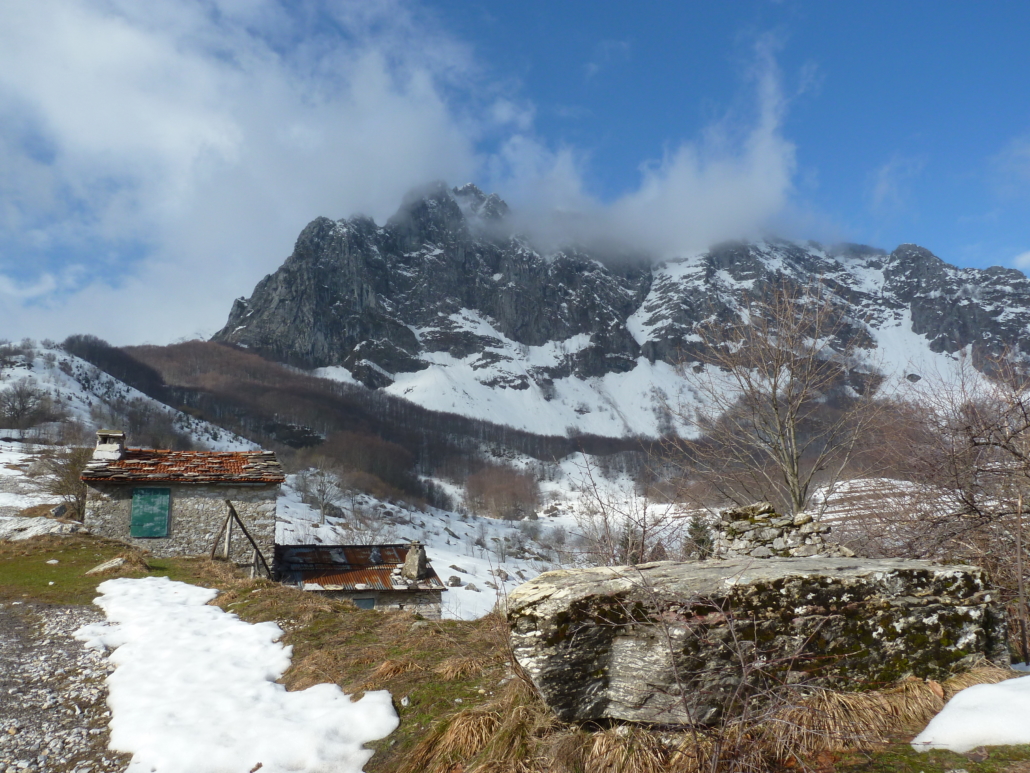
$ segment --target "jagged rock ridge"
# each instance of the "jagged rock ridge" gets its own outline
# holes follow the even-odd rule
[[[236,300],[226,325],[213,340],[244,346],[281,361],[308,368],[343,366],[333,374],[408,397],[429,407],[504,421],[534,431],[562,432],[568,420],[601,434],[656,433],[668,428],[672,364],[691,357],[695,326],[706,317],[736,314],[742,292],[772,281],[805,282],[817,276],[830,288],[864,347],[883,349],[888,366],[904,368],[911,350],[948,355],[970,346],[975,364],[1008,345],[1030,351],[1030,280],[1014,269],[957,269],[916,245],[902,245],[892,252],[856,245],[828,246],[777,241],[723,244],[704,252],[657,264],[641,259],[604,262],[584,249],[570,247],[545,256],[507,226],[508,205],[470,185],[451,190],[439,183],[407,200],[383,227],[364,217],[334,221],[320,216],[302,230],[293,253],[280,268],[260,281],[249,299]]]

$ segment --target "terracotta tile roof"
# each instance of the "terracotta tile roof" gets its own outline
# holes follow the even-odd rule
[[[420,591],[445,589],[444,585],[430,565],[426,577],[414,583],[401,577],[400,571],[408,551],[408,544],[384,545],[276,545],[274,567],[277,576],[283,582],[305,586],[316,585],[325,590],[361,591],[368,590]]]
[[[85,482],[127,483],[131,482],[206,483],[214,482],[259,484],[264,483],[282,483],[285,479],[282,468],[273,452],[247,452],[177,451],[128,448],[119,460],[94,459],[87,463],[80,477]]]

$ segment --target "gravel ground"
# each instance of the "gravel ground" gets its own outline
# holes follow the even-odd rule
[[[0,604],[0,773],[95,773],[126,770],[130,756],[107,751],[109,738],[105,680],[112,668],[104,655],[86,648],[70,635],[82,625],[103,620],[102,612],[93,608],[77,606],[63,607],[13,602]]]

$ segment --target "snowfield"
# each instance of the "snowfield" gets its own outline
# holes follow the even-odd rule
[[[117,668],[107,680],[111,713],[111,749],[133,754],[128,773],[223,773],[260,770],[264,773],[359,773],[373,753],[362,745],[387,736],[399,723],[388,691],[369,692],[355,702],[334,684],[323,684],[291,693],[275,682],[290,666],[291,650],[277,642],[283,633],[275,623],[248,624],[208,603],[218,591],[157,578],[108,580],[98,587],[103,595],[94,601],[105,611],[109,622],[84,626],[75,635],[89,647],[113,649],[110,658]]]
[[[23,380],[45,393],[68,418],[87,426],[93,426],[115,404],[135,403],[170,417],[175,429],[190,437],[198,448],[220,451],[257,449],[254,443],[225,429],[172,408],[125,384],[87,362],[66,352],[55,344],[51,346],[40,343],[35,346],[31,357],[17,356],[14,365],[0,369],[0,390],[7,390]],[[0,434],[30,441],[34,439],[31,431],[0,430]],[[44,435],[54,428],[44,425],[37,430]]]

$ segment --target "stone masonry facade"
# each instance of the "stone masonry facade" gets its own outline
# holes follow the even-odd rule
[[[318,591],[321,595],[340,600],[375,599],[375,610],[380,611],[405,611],[418,614],[429,620],[441,620],[442,591],[434,590],[418,592],[403,591],[370,590],[368,591]]]
[[[90,483],[86,504],[85,525],[91,533],[123,542],[148,551],[156,557],[188,556],[210,554],[215,539],[226,518],[228,511],[225,501],[230,501],[267,561],[271,565],[274,549],[277,484],[253,485],[153,483],[116,484]],[[138,487],[170,488],[171,492],[169,536],[164,538],[130,538],[130,521],[133,489]],[[230,560],[241,565],[252,563],[253,548],[235,523],[231,541]]]

